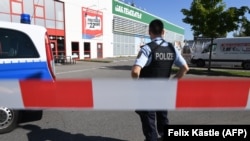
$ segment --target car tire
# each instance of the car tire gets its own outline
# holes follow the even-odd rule
[[[242,65],[242,67],[246,70],[250,70],[250,62],[244,62]]]
[[[6,133],[10,132],[16,128],[19,120],[19,111],[17,110],[10,109],[6,107],[0,107],[0,134]]]
[[[201,59],[197,60],[196,63],[197,67],[204,67],[205,65],[205,61]]]

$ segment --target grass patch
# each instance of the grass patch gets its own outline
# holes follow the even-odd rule
[[[240,70],[224,69],[215,69],[211,68],[209,72],[207,69],[208,68],[203,69],[199,68],[190,68],[189,72],[187,74],[199,75],[216,76],[221,76],[238,77],[250,77],[250,71],[246,70]],[[174,67],[173,66],[172,73],[176,73],[178,70],[178,68]]]

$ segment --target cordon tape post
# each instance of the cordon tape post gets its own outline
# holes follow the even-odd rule
[[[171,110],[186,109],[237,109],[250,110],[250,104],[249,98],[250,92],[250,79],[243,79],[239,78],[237,79],[178,79],[165,80],[161,79],[153,80],[155,79],[143,80],[121,79],[59,79],[54,81],[34,80],[0,80],[0,105],[12,108],[21,109],[82,109],[105,110],[116,110],[155,109],[167,109]]]

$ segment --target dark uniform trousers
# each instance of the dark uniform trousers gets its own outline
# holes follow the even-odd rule
[[[160,137],[163,137],[164,131],[164,126],[167,126],[169,122],[168,119],[168,112],[166,111],[136,111],[136,112],[140,117],[140,118],[142,125],[143,133],[146,138],[146,141],[158,141],[158,134],[159,134]],[[157,132],[158,130],[158,133]]]

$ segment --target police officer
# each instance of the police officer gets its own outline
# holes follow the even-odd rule
[[[164,26],[161,20],[155,19],[150,22],[149,27],[149,33],[151,40],[151,42],[141,47],[131,71],[131,76],[136,79],[141,78],[139,79],[146,78],[169,78],[171,74],[172,64],[176,65],[179,69],[177,73],[172,77],[177,78],[181,78],[188,72],[189,68],[185,60],[182,56],[172,44],[165,41],[162,37],[164,33]],[[140,121],[141,119],[143,133],[147,141],[158,141],[158,134],[163,139],[164,126],[169,125],[168,116],[168,110],[162,111],[149,111],[145,110],[143,111],[135,111],[140,117]]]

